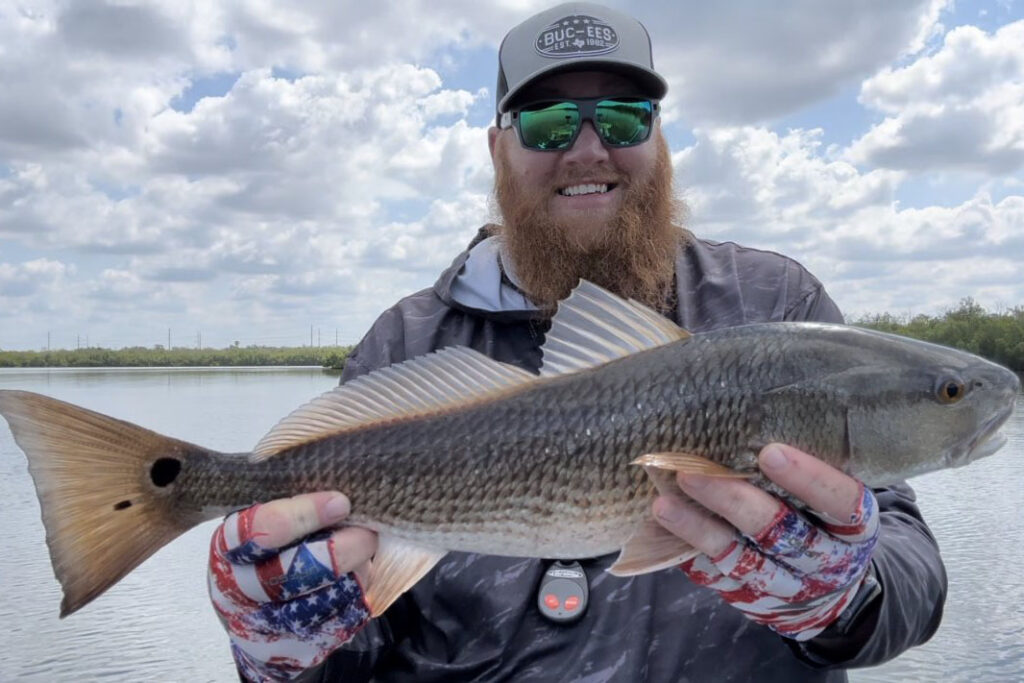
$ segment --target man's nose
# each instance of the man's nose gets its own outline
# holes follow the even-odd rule
[[[572,146],[564,152],[563,160],[568,163],[595,163],[609,159],[608,151],[600,138],[592,122],[588,120],[583,122],[582,127]]]

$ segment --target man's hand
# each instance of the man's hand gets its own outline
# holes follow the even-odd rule
[[[233,656],[241,674],[250,681],[289,679],[314,666],[354,635],[370,619],[362,588],[369,575],[369,562],[377,548],[377,535],[358,526],[331,530],[349,515],[350,503],[342,493],[319,492],[257,505],[229,515],[215,532],[211,541],[208,578],[211,600],[230,637]]]
[[[809,510],[801,514],[777,498],[744,481],[682,474],[677,477],[681,490],[700,505],[663,495],[654,502],[654,514],[659,523],[703,553],[680,567],[694,582],[717,590],[724,599],[754,621],[765,624],[783,636],[800,641],[811,639],[837,619],[856,593],[867,572],[878,534],[878,509],[873,494],[862,483],[809,455],[788,446],[774,444],[764,447],[758,461],[765,475],[807,505]]]

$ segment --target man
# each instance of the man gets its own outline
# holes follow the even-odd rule
[[[704,553],[680,567],[623,579],[606,573],[615,556],[579,560],[589,589],[589,606],[576,623],[557,623],[540,611],[536,595],[550,561],[451,553],[379,618],[370,620],[362,595],[377,537],[357,527],[306,535],[344,522],[349,500],[329,491],[273,502],[230,516],[214,536],[210,593],[230,635],[239,672],[252,679],[448,681],[845,680],[844,668],[880,663],[929,638],[939,624],[947,584],[938,551],[906,485],[873,491],[812,457],[783,445],[772,445],[759,455],[763,472],[816,513],[799,516],[780,500],[742,481],[680,475],[678,485],[696,504],[670,494],[657,499],[653,510],[660,524]],[[818,281],[795,262],[777,254],[700,240],[679,228],[668,150],[658,122],[658,104],[668,87],[653,68],[649,39],[643,26],[628,16],[591,3],[569,3],[540,13],[511,30],[500,48],[496,125],[488,132],[501,225],[486,225],[432,288],[403,299],[379,318],[349,358],[342,381],[448,346],[467,345],[501,361],[536,371],[551,312],[581,277],[656,309],[691,331],[769,320],[843,321]],[[320,569],[303,572],[299,598],[271,598],[273,586],[287,581],[297,553]]]

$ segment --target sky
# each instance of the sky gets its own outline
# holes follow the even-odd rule
[[[555,3],[526,0],[337,1],[173,0],[151,2],[0,0],[0,349],[154,346],[286,345],[356,343],[379,313],[407,294],[430,285],[493,213],[486,134],[493,117],[497,47],[508,28]],[[995,312],[1024,304],[1024,0],[722,0],[606,2],[641,19],[653,38],[655,66],[670,82],[662,116],[679,194],[688,206],[687,226],[701,237],[785,253],[811,269],[850,319],[873,313],[940,314],[968,296]]]

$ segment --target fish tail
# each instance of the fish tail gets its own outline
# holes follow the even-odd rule
[[[52,565],[63,592],[60,617],[65,617],[87,604],[170,541],[202,520],[197,513],[185,513],[175,509],[175,483],[187,456],[204,450],[194,446],[156,433],[133,424],[34,393],[8,390],[0,392],[0,412],[9,424],[16,441],[25,453],[40,503]]]

